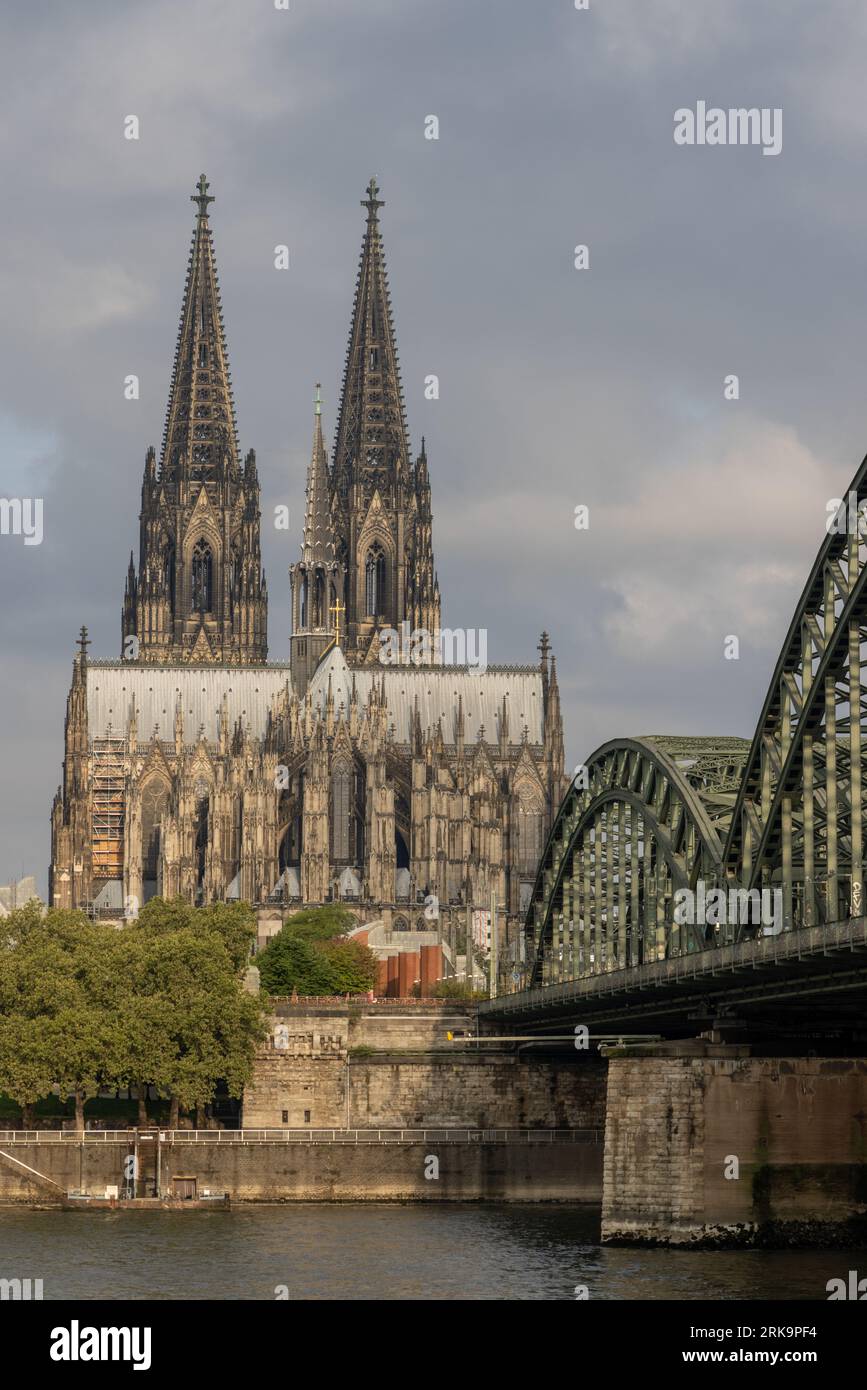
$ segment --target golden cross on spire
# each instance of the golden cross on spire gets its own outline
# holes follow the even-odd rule
[[[340,639],[340,615],[346,611],[345,606],[341,603],[338,597],[334,604],[330,607],[329,612],[335,617],[335,628],[334,645],[338,647]]]
[[[204,173],[200,175],[197,187],[197,193],[191,195],[191,201],[197,202],[199,210],[198,216],[203,217],[208,215],[207,207],[210,202],[215,201],[215,198],[207,193],[207,191],[210,185]]]

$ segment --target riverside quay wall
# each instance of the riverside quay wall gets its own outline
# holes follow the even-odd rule
[[[601,1133],[557,1130],[499,1130],[307,1131],[302,1134],[268,1131],[164,1131],[159,1139],[138,1136],[139,1178],[136,1196],[154,1197],[158,1170],[160,1194],[165,1198],[207,1200],[226,1194],[235,1202],[326,1201],[600,1201],[602,1160]],[[87,1207],[86,1196],[100,1200],[123,1194],[124,1164],[137,1147],[132,1132],[91,1133],[81,1138],[48,1130],[35,1134],[0,1132],[0,1204],[20,1203]]]
[[[226,1193],[233,1201],[488,1200],[601,1202],[606,1065],[600,1057],[576,1053],[537,1055],[538,1049],[473,1040],[478,1031],[473,1005],[414,1000],[352,1001],[327,1000],[274,1001],[268,1037],[244,1094],[241,1130],[92,1132],[81,1138],[70,1132],[0,1132],[0,1202],[72,1202],[123,1194],[124,1163],[130,1154],[136,1155],[137,1197],[207,1198]]]
[[[831,1057],[767,1058],[750,1056],[746,1047],[680,1042],[639,1047],[610,1054],[606,1113],[602,1237],[606,1243],[695,1244],[714,1245],[863,1243],[867,1235],[867,1059]]]

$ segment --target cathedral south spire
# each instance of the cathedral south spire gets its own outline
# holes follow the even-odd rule
[[[342,387],[331,481],[332,511],[337,559],[345,573],[345,654],[351,665],[378,661],[380,631],[384,627],[397,628],[405,620],[434,632],[440,625],[439,591],[433,569],[429,480],[425,452],[412,464],[380,221],[383,202],[376,179],[370,179],[362,204],[366,217]]]
[[[409,447],[382,237],[378,211],[384,206],[375,177],[371,179],[361,205],[368,211],[355,294],[336,437],[334,461],[336,492],[346,498],[355,483],[367,491],[378,487],[382,492],[392,489],[409,475]]]
[[[232,389],[209,212],[214,199],[203,173],[191,198],[196,211],[171,380],[159,469],[152,449],[147,453],[142,494],[139,571],[129,567],[122,617],[123,657],[148,662],[248,664],[264,661],[267,654],[267,593],[261,568],[259,486],[254,453],[249,452],[241,469]]]

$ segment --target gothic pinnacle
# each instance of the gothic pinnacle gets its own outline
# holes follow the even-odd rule
[[[360,203],[368,209],[368,220],[375,222],[377,219],[378,209],[384,206],[384,201],[376,198],[380,190],[374,175],[371,179],[366,190],[367,198]]]
[[[210,185],[204,173],[202,173],[197,184],[197,192],[191,195],[191,200],[198,204],[198,217],[208,217],[208,204],[216,200],[214,196],[208,195],[207,191]]]

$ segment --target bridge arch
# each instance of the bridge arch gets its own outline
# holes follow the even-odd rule
[[[864,915],[864,792],[867,785],[867,694],[864,670],[867,659],[867,461],[865,457],[827,529],[779,654],[752,740],[652,738],[614,740],[600,747],[587,764],[588,786],[572,783],[557,816],[542,857],[525,926],[526,982],[536,984],[607,970],[739,940],[747,932],[738,920],[721,930],[684,930],[673,920],[672,897],[679,887],[774,893],[774,932],[821,926]]]
[[[636,965],[707,946],[707,928],[673,922],[674,893],[720,883],[724,877],[723,842],[749,745],[746,740],[655,737],[613,739],[600,747],[577,773],[559,809],[539,866],[525,928],[528,984],[538,985]]]
[[[726,874],[749,888],[761,887],[781,893],[783,929],[817,926],[864,914],[863,820],[865,720],[864,664],[867,657],[867,458],[862,463],[829,527],[797,606],[774,671],[749,752],[724,850]]]

